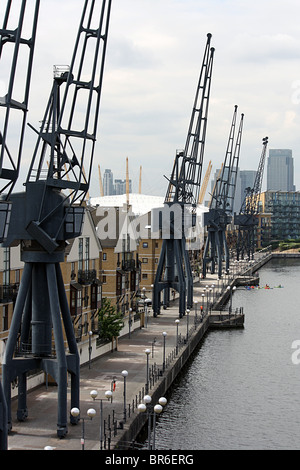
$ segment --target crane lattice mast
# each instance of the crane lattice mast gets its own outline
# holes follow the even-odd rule
[[[235,141],[235,136],[238,106],[235,105],[230,131],[225,158],[221,173],[215,185],[210,204],[209,212],[204,214],[204,225],[207,226],[207,237],[204,249],[203,260],[203,277],[206,277],[207,267],[208,263],[211,262],[211,272],[214,273],[216,264],[218,265],[218,276],[221,277],[222,273],[222,262],[225,257],[225,270],[228,271],[229,265],[229,252],[226,239],[226,227],[231,222],[235,192],[240,152],[244,117],[242,113],[237,136]]]
[[[246,188],[246,193],[239,214],[235,214],[234,223],[238,228],[236,252],[237,261],[241,257],[243,260],[246,253],[248,260],[253,259],[255,246],[255,234],[258,226],[259,200],[262,184],[268,141],[268,136],[262,139],[263,146],[259,163],[254,183],[252,188]]]
[[[179,316],[185,315],[186,305],[191,308],[193,301],[192,273],[188,253],[186,249],[186,239],[185,234],[188,227],[187,220],[187,209],[192,218],[190,226],[195,225],[195,213],[199,195],[207,126],[208,112],[214,53],[214,49],[210,46],[212,34],[208,34],[198,83],[186,143],[184,150],[177,150],[172,173],[166,194],[162,217],[167,214],[168,221],[161,221],[159,229],[163,231],[163,243],[153,289],[153,311],[155,317],[160,311],[160,293],[164,290],[164,306],[168,305],[171,287],[179,292]]]
[[[89,189],[96,139],[110,15],[112,0],[84,0],[82,13],[70,66],[55,69],[52,88],[41,127],[37,132],[37,140],[25,185],[25,192],[11,194],[12,209],[7,238],[3,243],[5,247],[21,245],[21,260],[25,263],[3,361],[3,386],[8,408],[8,428],[11,429],[11,381],[19,378],[17,418],[21,421],[28,416],[26,387],[27,373],[31,370],[43,370],[54,378],[58,386],[58,401],[57,434],[60,438],[65,436],[68,430],[68,409],[79,407],[79,355],[60,266],[64,259],[67,240],[75,238],[81,234],[84,214],[83,202]],[[67,406],[67,372],[71,374],[71,407]],[[71,424],[77,424],[79,418],[70,416]],[[64,331],[68,348],[68,353],[65,349]]]
[[[0,97],[0,228],[0,242],[4,241],[7,236],[12,206],[10,200],[10,195],[18,179],[24,142],[24,136],[28,110],[31,79],[38,19],[40,0],[33,1],[29,11],[28,1],[24,0],[18,5],[12,5],[12,0],[8,0],[6,6],[3,10],[2,27],[0,31],[0,57],[1,71],[5,70],[3,64],[10,63],[10,69],[7,77],[1,76],[1,84],[4,89],[4,95]],[[0,450],[7,450],[8,421],[8,406],[2,386],[0,381]],[[30,37],[26,36],[24,25],[25,15]]]

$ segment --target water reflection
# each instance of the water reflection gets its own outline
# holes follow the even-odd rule
[[[300,287],[300,262],[273,261],[260,271],[260,286],[270,285],[271,289],[257,289],[249,290],[238,288],[233,297],[233,308],[243,306],[246,316],[244,330],[211,331],[206,337],[197,353],[172,391],[164,414],[160,416],[156,429],[157,449],[191,450],[204,449],[299,449],[300,445],[298,436],[300,409],[300,366],[294,365],[291,359],[293,341],[300,339],[300,318],[298,294]],[[280,283],[284,288],[276,288]]]

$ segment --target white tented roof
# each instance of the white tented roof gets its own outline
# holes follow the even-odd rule
[[[129,203],[132,208],[132,212],[137,215],[141,215],[145,214],[150,211],[154,208],[159,207],[163,207],[164,201],[164,197],[155,196],[132,193],[129,193]],[[125,205],[127,201],[126,193],[122,195],[118,195],[98,197],[89,199],[92,206],[111,207],[123,207],[124,203]]]
[[[147,213],[156,208],[163,207],[165,198],[160,196],[148,195],[133,193],[129,193],[129,203],[132,208],[132,212],[137,215],[142,215]],[[126,194],[121,195],[106,196],[91,198],[89,203],[93,206],[110,207],[123,207],[127,200],[126,198]],[[199,215],[203,213],[208,211],[208,208],[201,205],[197,205],[197,214]]]

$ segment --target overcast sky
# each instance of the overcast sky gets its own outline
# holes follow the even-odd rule
[[[111,168],[115,178],[125,178],[126,157],[128,157],[130,176],[134,181],[134,191],[138,190],[139,166],[143,167],[143,192],[147,194],[165,195],[167,182],[163,175],[169,176],[177,149],[184,148],[205,45],[207,33],[211,33],[215,56],[203,170],[203,178],[209,161],[212,160],[213,172],[220,166],[224,158],[234,105],[238,105],[239,113],[244,113],[244,129],[239,168],[257,170],[264,136],[269,136],[269,148],[287,148],[293,151],[296,188],[300,190],[300,0],[161,0],[113,0],[96,155],[90,196],[99,196],[98,162],[103,173],[106,168]],[[52,82],[52,68],[54,64],[69,64],[83,0],[43,0],[41,4],[28,121],[35,126],[42,118]],[[28,128],[24,153],[24,163],[29,158],[35,137]]]

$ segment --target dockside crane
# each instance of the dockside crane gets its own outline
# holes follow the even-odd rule
[[[194,102],[186,143],[184,150],[177,150],[172,173],[170,177],[163,208],[159,215],[159,229],[162,233],[163,243],[153,288],[153,315],[157,316],[160,312],[160,294],[164,290],[164,306],[168,304],[171,288],[179,292],[179,316],[181,317],[185,314],[186,308],[191,308],[193,301],[193,282],[190,262],[188,253],[186,249],[186,241],[185,234],[187,229],[195,224],[196,212],[200,188],[208,115],[208,111],[214,54],[214,49],[210,46],[212,34],[207,34],[207,40]]]
[[[18,4],[11,5],[13,0],[9,0],[3,10],[4,14],[0,34],[0,60],[1,84],[5,93],[0,98],[0,229],[0,242],[4,241],[7,236],[12,206],[10,199],[10,195],[18,179],[20,168],[28,110],[32,69],[34,56],[40,1],[32,1],[31,10],[25,0]],[[8,407],[1,381],[0,382],[0,450],[7,450],[8,420]],[[10,66],[9,73],[4,77],[4,67],[6,63]],[[24,22],[25,15],[27,19],[27,33],[25,33]]]
[[[41,126],[37,131],[31,126],[38,136],[27,177],[24,192],[9,194],[12,205],[11,217],[7,237],[1,245],[5,247],[20,245],[24,269],[16,301],[3,361],[3,385],[8,411],[8,431],[11,427],[11,382],[18,377],[18,400],[17,419],[23,422],[28,416],[26,383],[28,371],[41,370],[52,376],[58,385],[57,437],[64,438],[68,430],[68,411],[73,407],[79,408],[79,356],[61,271],[60,262],[64,261],[67,240],[75,238],[81,234],[84,214],[84,200],[89,188],[95,148],[111,6],[112,0],[84,0],[82,12],[71,61],[68,67],[56,67],[52,87]],[[67,406],[67,372],[71,374],[71,407]],[[71,423],[77,425],[79,418],[70,417]],[[65,351],[65,336],[68,347]]]
[[[229,136],[225,158],[221,173],[215,184],[210,204],[209,212],[204,214],[204,224],[207,228],[207,235],[203,257],[203,276],[205,279],[209,262],[211,265],[211,273],[215,273],[216,263],[218,267],[218,276],[221,277],[222,273],[222,266],[223,258],[225,261],[225,270],[228,271],[229,267],[229,252],[226,239],[226,231],[227,225],[231,223],[232,217],[237,175],[239,160],[243,127],[244,114],[242,114],[240,120],[237,137],[235,141],[235,136],[238,106],[235,106]]]
[[[245,195],[239,214],[235,214],[234,221],[234,225],[238,226],[238,231],[236,251],[236,259],[238,260],[246,255],[248,260],[253,259],[255,247],[255,235],[258,225],[259,202],[259,198],[261,191],[264,169],[266,155],[268,142],[268,137],[262,138],[263,145],[260,159],[254,183],[252,188],[248,187],[245,191]]]

